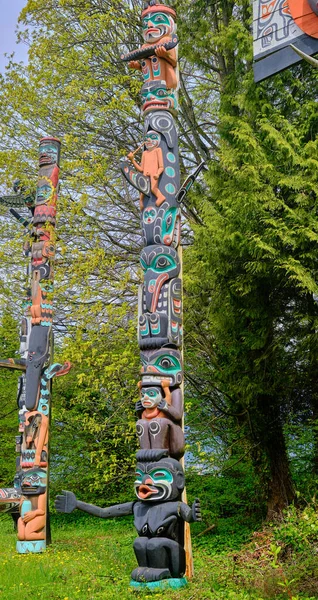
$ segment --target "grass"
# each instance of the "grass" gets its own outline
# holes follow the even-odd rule
[[[18,555],[15,551],[15,534],[9,517],[0,519],[0,600],[109,600],[119,600],[156,597],[165,600],[181,599],[186,600],[292,600],[318,600],[318,548],[315,556],[315,545],[304,546],[299,555],[287,545],[277,554],[277,534],[273,528],[267,527],[253,534],[236,523],[226,520],[210,533],[193,539],[195,570],[195,577],[183,591],[152,593],[145,591],[136,593],[129,588],[130,574],[136,564],[132,546],[135,534],[131,518],[104,521],[88,517],[77,512],[73,515],[52,515],[53,543],[43,555]],[[243,531],[240,542],[238,530]]]

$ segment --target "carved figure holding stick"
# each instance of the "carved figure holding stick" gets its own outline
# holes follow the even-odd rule
[[[159,206],[164,202],[166,198],[159,189],[159,179],[164,170],[163,154],[160,145],[160,133],[151,130],[147,132],[145,139],[145,145],[146,149],[143,153],[140,165],[134,158],[135,152],[130,152],[127,157],[132,163],[137,170],[145,176],[150,178],[151,191],[156,198],[156,205]],[[140,198],[140,209],[144,210],[144,193],[141,191]]]

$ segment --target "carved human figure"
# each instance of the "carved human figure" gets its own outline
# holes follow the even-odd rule
[[[177,88],[178,84],[178,79],[176,71],[177,63],[177,52],[175,48],[167,50],[163,44],[171,42],[172,36],[176,29],[175,20],[176,12],[172,9],[162,4],[158,4],[154,6],[148,6],[142,13],[142,22],[143,36],[145,43],[142,47],[143,50],[153,46],[159,46],[155,48],[152,56],[138,60],[129,61],[129,67],[133,69],[141,70],[145,82],[156,80],[165,80],[167,88]]]
[[[37,411],[34,411],[25,413],[25,424],[22,438],[21,459],[21,468],[28,468],[37,466],[46,467],[47,465],[47,455],[48,433],[49,420],[47,416]]]
[[[181,421],[183,413],[183,396],[182,391],[179,387],[172,391],[170,389],[170,384],[168,380],[163,379],[160,386],[142,386],[142,381],[138,384],[141,394],[140,400],[136,404],[135,408],[139,418],[136,425],[137,433],[141,449],[167,449],[172,458],[179,459],[184,455],[184,435],[181,426]]]
[[[148,131],[145,137],[145,145],[146,149],[143,153],[140,165],[134,158],[134,153],[130,152],[127,158],[131,161],[135,168],[145,176],[150,178],[150,184],[152,192],[156,198],[156,205],[159,206],[165,201],[165,197],[159,189],[158,185],[160,176],[163,173],[164,169],[163,153],[160,147],[160,133],[153,131]],[[144,193],[141,191],[140,198],[140,209],[143,210],[144,206]]]
[[[73,493],[66,491],[56,497],[55,506],[59,512],[69,513],[77,508],[88,513],[101,518],[109,518],[132,514],[139,537],[135,539],[134,548],[138,566],[132,573],[132,580],[142,583],[170,578],[182,578],[185,571],[185,553],[183,545],[183,536],[184,522],[201,521],[200,501],[196,499],[191,508],[181,500],[181,494],[185,485],[183,469],[179,462],[174,459],[168,457],[166,450],[142,450],[137,453],[136,479],[134,484],[137,500],[104,508],[78,501]]]
[[[46,520],[46,505],[47,501],[46,492],[47,475],[45,471],[39,468],[34,468],[25,472],[21,477],[21,488],[22,496],[20,502],[20,517],[18,521],[18,539],[21,541],[45,540],[46,534],[45,530]]]

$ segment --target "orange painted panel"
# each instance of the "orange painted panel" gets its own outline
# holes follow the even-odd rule
[[[297,26],[308,35],[315,38],[318,38],[318,17],[312,10],[307,0],[290,0],[288,1],[290,12]]]

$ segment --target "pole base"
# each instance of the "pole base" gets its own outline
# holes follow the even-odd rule
[[[184,576],[183,578],[174,578],[164,579],[159,581],[147,582],[139,582],[132,580],[130,582],[130,587],[134,589],[145,589],[157,591],[160,590],[165,591],[163,590],[171,589],[175,590],[183,588],[187,585],[187,580]]]
[[[44,552],[46,549],[46,541],[44,540],[37,540],[33,541],[17,541],[16,546],[16,550],[19,554],[38,553]]]

